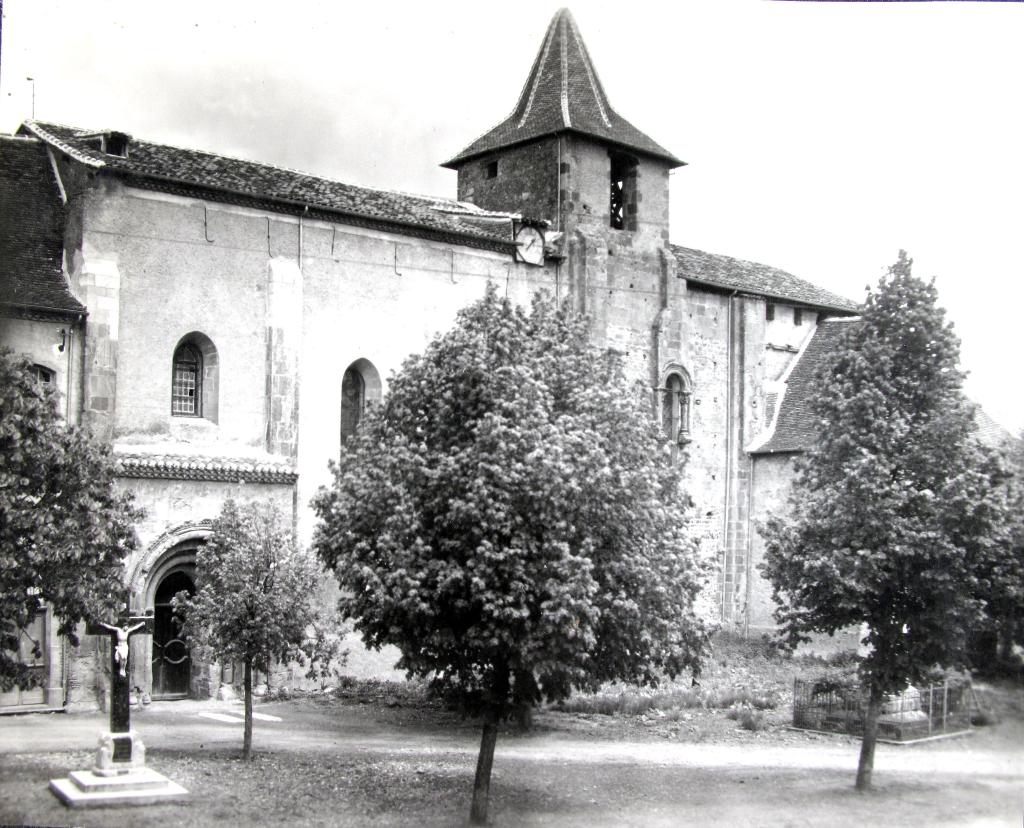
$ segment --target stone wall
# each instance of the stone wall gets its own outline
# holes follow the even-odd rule
[[[514,147],[467,162],[458,171],[457,198],[462,201],[467,201],[487,210],[518,212],[530,219],[553,220],[558,212],[558,190],[559,138],[552,137]]]
[[[753,463],[754,485],[751,517],[755,523],[763,523],[770,515],[785,516],[788,512],[788,497],[793,485],[795,455],[791,454],[756,455]],[[774,628],[772,613],[774,606],[772,601],[770,584],[758,574],[757,568],[764,559],[765,546],[763,537],[755,530],[751,533],[750,556],[750,566],[752,574],[748,603],[749,629],[766,631]]]

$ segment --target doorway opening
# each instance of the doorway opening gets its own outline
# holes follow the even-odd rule
[[[181,625],[174,616],[171,600],[181,590],[193,596],[195,588],[192,578],[185,572],[179,570],[167,574],[158,584],[154,604],[154,629],[152,649],[152,695],[154,699],[180,699],[188,697],[190,684],[192,662],[189,644],[181,632]]]

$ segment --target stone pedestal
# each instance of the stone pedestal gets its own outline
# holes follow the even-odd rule
[[[50,780],[49,788],[65,805],[75,808],[101,807],[181,801],[188,796],[187,790],[155,771],[145,767],[145,747],[136,731],[130,730],[124,733],[106,732],[100,735],[95,764],[91,771],[72,771],[67,778]]]
[[[143,767],[107,776],[99,775],[93,771],[74,771],[65,779],[50,780],[50,790],[67,806],[74,808],[105,807],[128,805],[140,805],[182,801],[186,799],[189,791],[156,771]]]

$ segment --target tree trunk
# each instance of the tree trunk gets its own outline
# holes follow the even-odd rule
[[[248,656],[244,661],[244,726],[243,749],[243,758],[247,760],[251,759],[252,751],[252,660]]]
[[[480,750],[474,783],[470,822],[475,825],[481,825],[486,824],[488,811],[489,797],[489,788],[498,728],[499,710],[496,706],[490,706],[485,713]]]
[[[869,698],[864,725],[864,730],[855,786],[858,791],[865,791],[871,789],[871,783],[877,734],[878,718],[882,700],[882,694],[880,689],[872,685],[869,694]]]
[[[1012,654],[1016,631],[1016,614],[1011,608],[1005,615],[997,631],[997,659],[1001,662],[1000,667],[1005,669],[1012,663]]]

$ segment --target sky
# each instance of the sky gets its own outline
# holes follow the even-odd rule
[[[614,109],[688,164],[671,178],[671,236],[675,243],[774,265],[860,302],[903,248],[914,258],[914,273],[934,280],[960,338],[967,393],[1014,434],[1024,428],[1024,395],[1016,360],[1024,332],[1024,104],[1024,3],[830,3],[711,0],[618,3],[578,0],[569,5]],[[340,2],[245,0],[136,0],[4,0],[0,76],[0,130],[10,132],[31,115],[34,85],[36,118],[86,127],[120,129],[142,138],[268,162],[366,186],[454,198],[456,174],[437,166],[508,115],[516,101],[557,4],[544,2]]]

